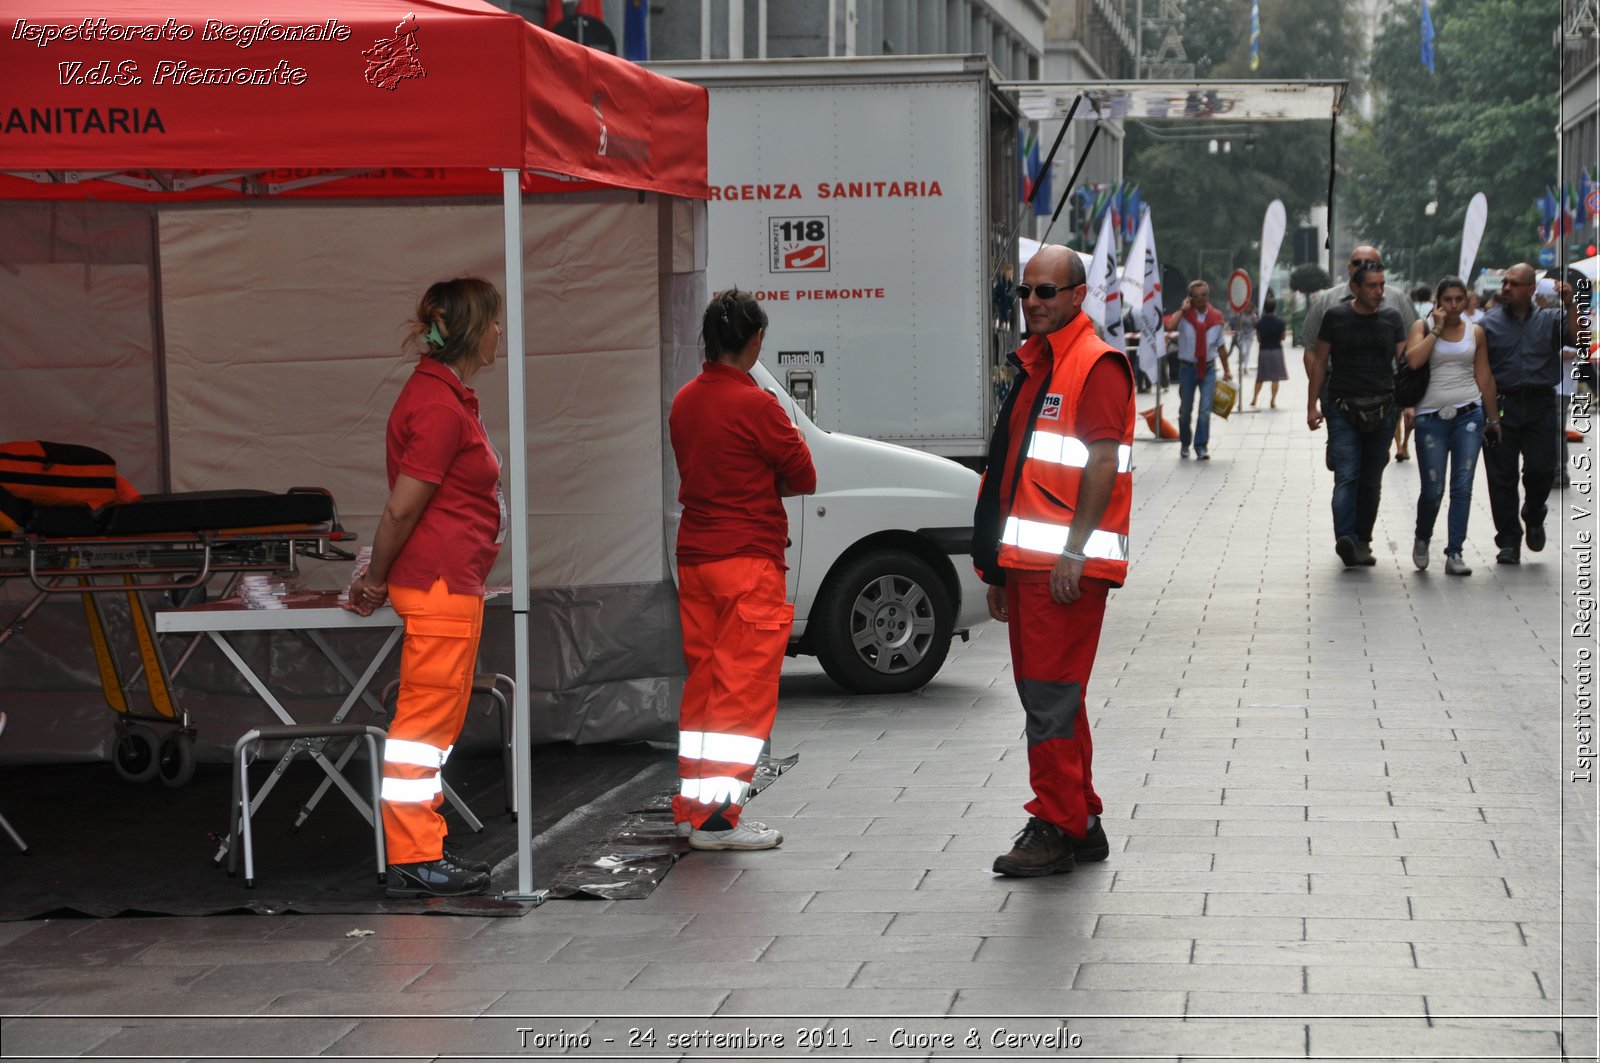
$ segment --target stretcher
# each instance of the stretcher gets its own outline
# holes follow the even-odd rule
[[[338,544],[356,538],[342,529],[331,494],[323,488],[296,487],[283,494],[261,491],[218,491],[149,496],[92,510],[86,506],[40,506],[10,534],[0,533],[0,583],[27,578],[35,593],[0,630],[0,647],[24,630],[28,618],[54,595],[80,595],[103,694],[118,723],[113,765],[123,778],[142,783],[158,776],[169,786],[182,786],[193,776],[195,726],[176,698],[172,683],[204,636],[192,634],[170,667],[158,640],[151,599],[187,606],[230,593],[244,574],[258,573],[289,579],[298,573],[298,559],[351,560],[354,556]],[[125,678],[113,651],[112,626],[100,602],[106,595],[125,595],[140,664]],[[137,712],[129,695],[141,679],[151,710]]]

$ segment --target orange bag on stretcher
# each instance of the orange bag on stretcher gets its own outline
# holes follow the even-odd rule
[[[136,501],[140,496],[136,489],[117,473],[115,461],[102,451],[82,445],[30,440],[0,443],[0,532],[13,530],[26,521],[34,506],[87,506],[91,511],[114,502]]]

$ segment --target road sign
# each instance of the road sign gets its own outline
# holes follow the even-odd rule
[[[1591,216],[1600,211],[1600,187],[1590,189],[1585,197],[1585,209]]]
[[[1251,304],[1252,283],[1248,273],[1243,268],[1234,270],[1229,279],[1228,286],[1228,299],[1231,309],[1237,313],[1246,309]]]

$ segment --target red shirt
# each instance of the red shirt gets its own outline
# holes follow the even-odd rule
[[[1078,406],[1077,433],[1083,444],[1110,439],[1121,440],[1132,383],[1127,370],[1113,358],[1102,356],[1090,371]],[[1050,377],[1054,362],[1054,351],[1044,337],[1032,336],[1016,353],[1026,375],[1011,410],[1000,498],[1002,523],[1009,511],[1017,472],[1021,464],[1021,448],[1032,423],[1032,413],[1040,390]],[[1008,570],[1007,578],[1025,582],[1048,580],[1049,571]],[[1063,347],[1072,339],[1063,335],[1074,326],[1070,323],[1055,335],[1064,337]]]
[[[452,594],[483,595],[488,574],[499,553],[502,513],[499,485],[500,463],[479,417],[479,404],[475,392],[461,382],[452,369],[430,358],[423,358],[401,391],[388,419],[386,439],[388,481],[391,489],[400,473],[437,486],[435,491],[388,573],[388,582],[426,591],[442,576]]]
[[[679,500],[683,507],[676,552],[679,564],[698,564],[738,556],[768,556],[783,566],[788,525],[777,481],[785,480],[792,492],[813,493],[817,479],[807,445],[776,399],[761,389],[747,373],[726,364],[706,362],[700,375],[683,387],[674,399],[668,423],[680,479]]]

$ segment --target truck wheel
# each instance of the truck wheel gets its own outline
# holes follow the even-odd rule
[[[944,584],[926,562],[907,552],[886,549],[862,554],[833,575],[817,596],[812,628],[818,659],[831,679],[852,692],[869,694],[909,692],[925,685],[938,672],[948,654],[955,612]]]

